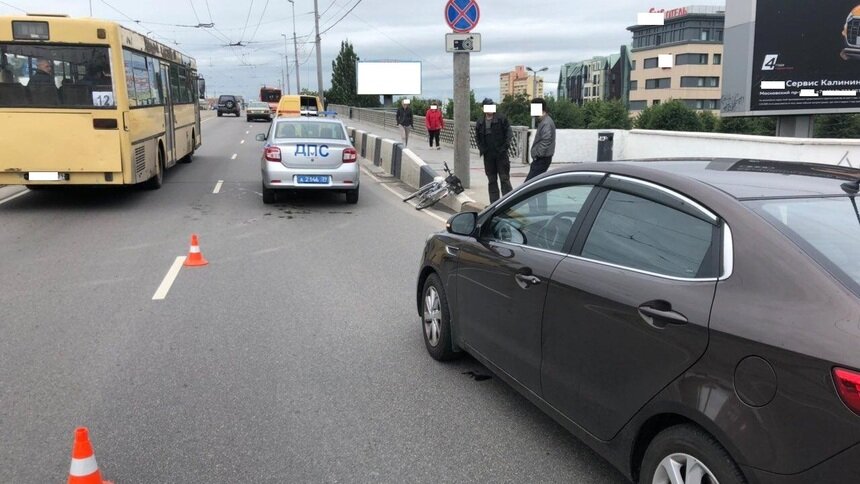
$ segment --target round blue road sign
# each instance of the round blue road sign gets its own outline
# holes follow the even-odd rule
[[[480,11],[476,0],[448,0],[445,10],[446,20],[449,26],[454,32],[463,33],[471,32],[477,26],[480,16]]]

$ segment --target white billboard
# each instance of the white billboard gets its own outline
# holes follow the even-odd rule
[[[362,95],[420,95],[422,91],[422,66],[421,62],[358,61],[357,66],[357,94]]]

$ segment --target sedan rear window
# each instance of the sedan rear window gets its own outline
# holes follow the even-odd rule
[[[309,121],[290,121],[279,123],[276,128],[275,138],[282,139],[286,138],[299,139],[319,139],[346,140],[345,131],[338,124],[332,123]]]
[[[746,202],[758,213],[798,245],[809,255],[855,293],[860,295],[860,215],[850,197],[768,200]]]

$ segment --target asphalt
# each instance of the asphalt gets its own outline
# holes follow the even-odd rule
[[[426,355],[414,303],[415,279],[423,243],[429,233],[442,229],[441,219],[416,211],[397,198],[406,188],[364,175],[358,205],[346,205],[342,195],[316,194],[286,198],[268,207],[260,199],[259,144],[253,138],[268,125],[227,117],[205,121],[202,146],[193,163],[168,170],[162,190],[92,189],[29,192],[0,204],[0,439],[0,482],[31,483],[59,482],[67,478],[74,427],[88,426],[103,476],[117,483],[446,482],[624,482],[622,475],[499,379],[474,379],[468,372],[489,376],[488,370],[470,358],[440,365]],[[182,269],[164,301],[151,298],[177,256],[186,255],[190,234],[197,233],[208,267]],[[219,180],[225,181],[219,194],[211,193]]]

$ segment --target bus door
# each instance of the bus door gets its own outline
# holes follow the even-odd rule
[[[169,72],[169,68],[167,64],[161,64],[161,72],[162,84],[164,88],[164,112],[165,122],[166,152],[165,167],[170,166],[174,159],[175,139],[174,141],[175,130],[173,106],[173,94],[171,89],[171,85]]]
[[[198,78],[196,72],[191,71],[193,76],[197,79],[197,82],[193,82],[193,87],[195,91],[192,96],[195,100],[195,120],[197,137],[195,143],[201,142],[202,138],[201,118],[200,101],[205,99],[205,82],[202,78]],[[191,149],[192,153],[196,148],[196,146],[192,146]]]

